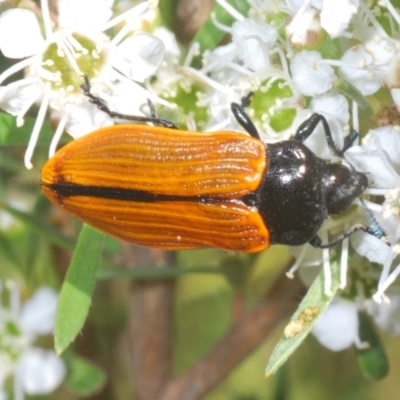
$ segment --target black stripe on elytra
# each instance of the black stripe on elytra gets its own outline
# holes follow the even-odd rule
[[[64,183],[50,184],[42,183],[42,185],[52,190],[60,197],[79,196],[84,196],[104,198],[119,200],[123,200],[143,202],[168,201],[189,201],[203,203],[215,203],[228,201],[230,200],[222,197],[209,196],[205,195],[201,196],[181,196],[160,194],[156,194],[145,191],[119,188],[95,186],[88,186],[69,183]],[[251,206],[254,205],[254,202],[252,194],[236,199],[231,199],[235,201],[240,200]]]

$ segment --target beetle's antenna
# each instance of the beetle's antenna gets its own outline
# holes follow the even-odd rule
[[[81,86],[84,95],[88,97],[90,102],[95,105],[98,109],[102,111],[108,115],[112,118],[117,119],[123,119],[131,121],[144,122],[148,122],[152,123],[157,126],[161,126],[172,129],[178,129],[178,127],[171,122],[163,119],[154,117],[153,114],[155,114],[154,109],[149,103],[149,105],[152,116],[150,117],[130,115],[120,113],[116,112],[110,110],[101,98],[94,96],[91,92],[91,88],[89,80],[87,75],[83,75],[84,82]]]
[[[374,236],[380,239],[389,246],[391,246],[391,244],[385,231],[378,222],[373,215],[371,211],[367,207],[363,198],[359,197],[359,199],[368,219],[370,228],[373,233]]]

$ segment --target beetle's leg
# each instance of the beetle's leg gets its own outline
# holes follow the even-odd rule
[[[102,99],[91,94],[90,89],[90,84],[88,79],[86,75],[84,77],[84,82],[81,86],[83,93],[88,97],[90,102],[94,104],[97,108],[109,115],[111,118],[122,119],[133,121],[144,122],[149,122],[154,124],[157,126],[162,126],[173,129],[178,129],[172,122],[162,119],[151,116],[152,117],[138,116],[130,115],[118,113],[110,110],[106,105]]]
[[[391,245],[387,237],[386,233],[377,221],[371,212],[366,206],[363,199],[359,198],[365,211],[367,217],[370,225],[366,226],[359,224],[355,225],[351,228],[344,232],[339,237],[332,241],[326,244],[323,244],[322,241],[318,235],[315,235],[309,242],[312,246],[320,248],[328,248],[333,246],[339,243],[352,234],[357,231],[361,230],[382,240],[389,246]]]
[[[241,99],[241,103],[240,105],[236,103],[232,102],[231,107],[232,112],[237,121],[251,136],[257,139],[261,139],[257,130],[257,129],[252,121],[245,111],[244,108],[249,106],[251,99],[254,94],[255,93],[251,92],[245,96]]]
[[[150,116],[153,118],[157,118],[156,115],[155,108],[153,102],[149,99],[147,99],[148,106],[150,111]]]
[[[303,142],[312,134],[319,122],[322,123],[325,134],[326,139],[328,146],[332,153],[338,157],[343,158],[344,153],[353,143],[358,136],[358,133],[353,130],[345,139],[344,145],[342,149],[339,149],[333,139],[329,125],[323,115],[315,113],[309,118],[300,125],[293,139]]]
[[[313,247],[320,248],[325,249],[323,248],[328,248],[332,247],[341,242],[346,238],[358,231],[363,231],[369,234],[378,238],[379,239],[383,238],[385,243],[390,246],[390,244],[386,239],[385,241],[386,235],[380,226],[376,229],[373,227],[367,226],[361,225],[355,225],[347,231],[343,232],[340,236],[333,240],[327,243],[322,243],[321,238],[316,234],[309,242]]]

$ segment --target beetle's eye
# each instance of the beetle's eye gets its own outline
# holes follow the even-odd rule
[[[325,197],[328,214],[339,214],[344,212],[349,209],[354,200],[368,187],[368,181],[366,175],[352,170],[343,165],[337,164],[329,164],[327,167],[327,172],[323,180],[323,189]]]

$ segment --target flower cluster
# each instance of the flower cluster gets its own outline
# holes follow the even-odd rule
[[[0,74],[0,84],[12,75],[21,70],[25,70],[25,77],[0,88],[0,107],[16,117],[17,125],[21,126],[24,122],[24,116],[34,103],[40,103],[37,119],[25,157],[26,168],[32,168],[31,159],[47,110],[58,124],[49,152],[50,157],[54,152],[61,135],[65,130],[75,138],[94,130],[99,127],[113,124],[111,118],[98,110],[85,99],[80,88],[84,75],[88,76],[93,86],[93,91],[108,100],[116,99],[115,108],[120,109],[125,104],[129,105],[131,113],[141,114],[140,106],[149,98],[154,102],[168,105],[168,103],[136,83],[142,82],[156,71],[164,59],[164,44],[161,39],[140,30],[142,24],[151,22],[155,17],[156,1],[146,1],[112,19],[112,1],[58,1],[58,21],[55,27],[52,21],[47,0],[42,0],[41,5],[41,22],[46,30],[43,38],[35,10],[19,9],[9,9],[0,15],[0,49],[5,56],[11,58],[24,59]],[[119,24],[124,25],[112,39],[103,33]],[[118,92],[118,96],[112,96],[113,92]]]
[[[384,293],[400,272],[400,265],[396,265],[400,239],[400,179],[399,112],[400,102],[398,72],[400,65],[400,38],[398,33],[399,15],[388,0],[370,9],[365,2],[356,0],[330,1],[276,1],[248,0],[251,6],[248,17],[240,14],[223,0],[217,0],[236,20],[232,26],[222,27],[233,36],[231,43],[206,53],[202,70],[189,70],[208,85],[209,90],[199,95],[199,104],[210,104],[211,117],[208,122],[209,129],[238,129],[230,112],[230,101],[240,101],[241,97],[252,90],[256,95],[249,112],[266,142],[286,139],[294,134],[299,123],[315,112],[324,115],[330,126],[334,140],[341,147],[352,126],[357,132],[360,128],[360,116],[372,118],[368,125],[372,128],[361,141],[346,152],[346,160],[358,170],[368,174],[370,186],[365,193],[370,196],[366,205],[387,234],[391,247],[375,237],[364,233],[357,233],[344,242],[341,247],[341,289],[354,284],[347,282],[349,255],[353,250],[373,263],[381,264],[381,274],[365,270],[363,279],[374,282],[375,292],[373,296],[375,306],[371,306],[370,293],[359,281],[351,301],[336,299],[314,332],[322,343],[331,343],[330,348],[338,350],[354,343],[359,345],[357,323],[349,324],[348,335],[330,335],[328,339],[323,335],[334,331],[331,325],[346,320],[346,315],[356,321],[357,310],[369,310],[377,321],[387,320],[389,313],[394,319],[393,305],[397,305],[397,298],[400,294],[395,285],[391,286],[390,297]],[[287,275],[292,275],[299,266],[324,265],[326,293],[330,294],[330,261],[329,250],[318,250],[306,245],[299,249],[292,249],[298,260]],[[360,206],[357,211],[343,218],[329,220],[318,234],[327,241],[330,235],[335,235],[362,220],[365,210]],[[305,141],[309,148],[326,160],[336,161],[328,149],[322,127],[317,127],[317,131]],[[334,342],[345,336],[346,345]],[[384,95],[387,100],[386,104],[379,101]],[[389,324],[379,324],[389,329]],[[345,317],[338,316],[338,309]],[[384,27],[379,21],[386,20]],[[370,96],[367,103],[365,96]]]
[[[24,393],[32,395],[43,395],[51,392],[59,386],[66,376],[66,367],[63,361],[57,357],[54,351],[33,346],[33,343],[38,336],[51,334],[53,329],[58,296],[52,289],[45,287],[38,289],[31,298],[21,305],[20,294],[15,282],[7,281],[5,287],[1,284],[1,289],[6,289],[9,294],[9,304],[0,304],[0,399],[7,399],[4,387],[7,378],[14,375],[13,390],[15,399],[24,399]]]

